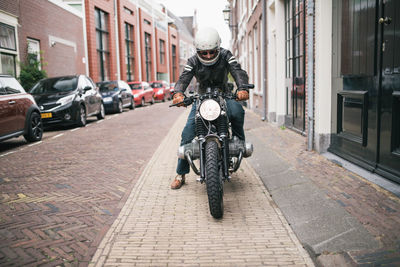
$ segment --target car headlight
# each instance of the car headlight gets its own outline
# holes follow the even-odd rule
[[[105,97],[103,100],[103,102],[108,103],[108,102],[112,102],[112,97]]]
[[[134,94],[134,98],[138,98],[139,96],[139,94]]]
[[[199,110],[200,114],[205,120],[212,121],[218,118],[221,112],[221,108],[218,102],[209,98],[201,103]]]
[[[74,100],[75,96],[76,95],[68,95],[68,96],[61,98],[59,100],[58,99],[56,103],[61,105],[62,106],[68,104]]]

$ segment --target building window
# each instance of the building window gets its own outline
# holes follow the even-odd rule
[[[108,14],[101,10],[96,8],[95,11],[95,16],[96,38],[96,45],[98,61],[99,73],[99,80],[102,81],[109,80],[110,67],[109,66],[109,42],[108,19]]]
[[[152,66],[151,57],[151,36],[149,33],[145,32],[145,56],[146,74],[146,81],[151,81],[151,64]]]
[[[14,27],[11,26],[6,24],[0,23],[0,48],[16,51],[16,46],[15,31]]]
[[[15,28],[12,26],[6,24],[0,23],[0,74],[6,74],[11,75],[15,77],[16,75],[16,57],[17,53]]]
[[[126,58],[125,56],[127,71],[127,80],[130,81],[134,80],[134,70],[135,66],[134,51],[134,30],[133,25],[131,25],[127,23],[125,23],[125,40]]]
[[[40,42],[37,40],[32,39],[28,38],[27,40],[28,48],[28,60],[30,64],[34,64],[36,62],[40,62]],[[41,66],[39,63],[39,68],[41,68]]]
[[[172,45],[172,80],[175,81],[175,79],[177,71],[177,65],[176,63],[177,59],[176,50],[176,46],[174,45]]]
[[[0,56],[0,73],[3,74],[7,74],[16,77],[16,64],[15,55],[11,54],[3,53],[1,51]]]
[[[160,39],[159,42],[160,40],[160,52],[159,50],[160,56],[160,64],[164,64],[165,62],[165,41]]]

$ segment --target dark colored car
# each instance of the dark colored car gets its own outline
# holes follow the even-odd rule
[[[97,83],[101,96],[102,96],[105,109],[108,112],[115,112],[122,113],[124,107],[129,107],[129,109],[134,109],[135,105],[134,101],[133,94],[129,85],[125,82],[121,80],[117,80],[115,81],[106,81]]]
[[[88,116],[97,116],[98,119],[104,119],[105,115],[105,111],[101,96],[96,86],[90,78],[84,75],[71,75],[44,79],[38,82],[30,91],[40,109],[42,121],[45,125],[54,124],[76,124],[82,127],[86,125]]]
[[[139,81],[135,81],[137,82],[128,82],[128,83],[131,88],[134,98],[135,104],[138,105],[144,106],[146,104],[144,103],[149,103],[154,104],[155,100],[154,101],[153,90],[147,82]]]
[[[2,141],[13,137],[17,137],[21,135],[29,142],[41,141],[43,132],[43,126],[40,115],[40,111],[33,97],[29,94],[28,94],[14,77],[7,75],[0,75],[0,141]]]
[[[171,100],[171,98],[170,85],[165,81],[159,80],[161,81],[154,81],[150,83],[150,85],[153,89],[154,99],[156,100],[165,102],[165,100]]]

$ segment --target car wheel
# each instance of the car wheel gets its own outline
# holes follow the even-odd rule
[[[80,107],[78,113],[77,123],[79,127],[85,127],[87,122],[86,111],[84,105],[80,105]]]
[[[153,95],[150,103],[153,105],[155,102],[154,96]]]
[[[118,107],[117,111],[118,113],[122,113],[123,111],[123,105],[121,100],[120,99],[118,103]]]
[[[143,107],[145,104],[145,99],[143,97],[141,101],[141,106]]]
[[[166,95],[164,95],[162,101],[163,102],[167,101],[166,100]]]
[[[101,103],[100,111],[97,115],[97,119],[100,120],[105,118],[105,109],[103,103]]]
[[[42,139],[43,131],[43,125],[41,120],[41,116],[37,112],[33,112],[30,116],[27,127],[28,127],[25,135],[24,136],[25,140],[29,142],[34,142],[39,141]]]
[[[131,96],[129,109],[133,110],[135,108],[135,104],[133,99]]]

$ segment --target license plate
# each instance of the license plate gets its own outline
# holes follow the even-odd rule
[[[52,118],[52,113],[41,113],[41,118]]]

